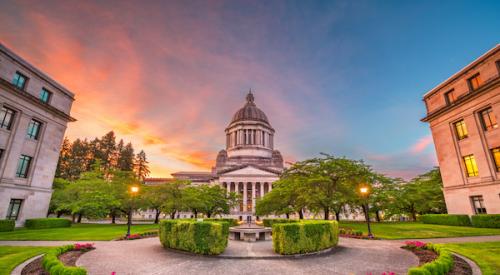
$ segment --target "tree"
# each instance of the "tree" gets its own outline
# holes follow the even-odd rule
[[[256,215],[262,216],[271,214],[280,215],[285,214],[289,219],[289,215],[293,213],[298,213],[300,218],[303,219],[303,210],[306,206],[304,197],[301,191],[303,188],[301,185],[301,178],[293,176],[286,176],[273,183],[273,189],[262,198],[257,201],[256,206]]]
[[[169,214],[171,219],[175,219],[175,214],[179,211],[181,211],[186,208],[185,202],[183,201],[184,197],[183,189],[190,184],[188,181],[176,180],[169,183],[164,184],[164,188],[161,189],[165,194],[166,198],[164,202],[161,207],[161,211]]]
[[[101,138],[99,144],[99,149],[98,154],[96,157],[102,161],[102,165],[106,172],[116,167],[117,153],[116,141],[116,137],[113,131],[110,131]]]
[[[132,143],[129,143],[124,146],[123,147],[123,142],[121,139],[118,147],[119,155],[118,159],[117,168],[118,169],[122,171],[133,171],[134,165],[134,156],[135,158],[134,149]]]
[[[52,186],[53,190],[50,203],[49,208],[48,214],[54,214],[58,217],[64,214],[71,214],[71,209],[66,207],[66,188],[72,183],[66,179],[60,178],[55,178]]]
[[[200,188],[193,186],[189,186],[184,189],[183,194],[183,202],[185,209],[183,210],[191,211],[193,214],[195,219],[198,217],[198,214],[203,207],[204,200],[203,195],[203,194],[200,189]]]
[[[152,209],[155,211],[155,224],[159,223],[159,217],[162,212],[162,209],[164,205],[169,198],[171,188],[167,185],[170,183],[165,183],[157,185],[151,186],[147,186],[143,185],[143,189],[144,189],[143,193],[141,197],[141,209],[145,210]]]
[[[71,154],[70,153],[72,145],[68,138],[66,136],[63,140],[60,151],[60,153],[56,170],[55,177],[58,178],[68,179],[69,177],[67,174],[69,169],[70,161]]]
[[[147,161],[145,152],[142,150],[137,154],[135,162],[135,170],[137,177],[143,181],[150,173],[150,171],[148,165],[148,161]]]
[[[235,206],[237,202],[237,195],[233,192],[227,193],[225,189],[224,189],[218,185],[211,186],[203,185],[198,187],[200,194],[201,199],[202,197],[200,212],[204,214],[209,218],[216,215],[223,214],[229,214],[231,207]]]

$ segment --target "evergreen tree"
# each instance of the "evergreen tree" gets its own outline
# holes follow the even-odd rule
[[[101,161],[103,168],[107,171],[108,171],[113,168],[116,167],[117,151],[116,141],[116,137],[113,131],[111,131],[102,137],[99,143],[99,158]]]
[[[150,172],[147,159],[146,160],[146,155],[144,151],[142,150],[137,154],[135,162],[135,171],[138,178],[142,181],[150,174]]]
[[[56,170],[56,175],[55,173],[56,178],[61,178],[68,179],[68,175],[67,174],[69,169],[70,161],[71,154],[70,153],[72,145],[68,138],[66,137],[65,137],[62,143],[60,151],[60,154]]]
[[[121,149],[119,149],[119,154],[117,166],[118,169],[124,171],[133,171],[134,165],[134,157],[135,157],[133,145],[130,142],[123,147],[123,144],[121,144]],[[119,142],[118,148],[120,148],[120,144]]]

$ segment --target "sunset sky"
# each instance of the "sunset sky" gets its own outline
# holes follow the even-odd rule
[[[500,42],[500,1],[182,1],[7,1],[0,1],[0,41],[77,95],[71,114],[79,121],[68,126],[67,135],[70,139],[100,136],[111,130],[147,153],[152,170],[152,176],[163,177],[180,170],[206,170],[213,165],[217,152],[225,146],[224,130],[233,115],[244,103],[244,98],[250,87],[254,91],[257,105],[265,112],[276,131],[275,146],[289,162],[316,156],[321,152],[364,160],[378,171],[389,175],[410,178],[437,165],[429,126],[419,121],[425,114],[422,95],[479,56]]]

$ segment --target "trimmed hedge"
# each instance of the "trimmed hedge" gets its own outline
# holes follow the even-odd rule
[[[220,222],[227,222],[231,228],[231,226],[236,226],[238,225],[238,221],[237,219],[229,218],[203,218],[203,221]]]
[[[0,220],[0,232],[2,232],[13,231],[15,227],[15,221],[13,220]]]
[[[274,225],[272,224],[283,223],[296,223],[301,221],[302,220],[292,219],[277,218],[273,219],[263,219],[263,225],[266,227],[271,227]]]
[[[75,267],[65,266],[58,258],[58,256],[66,252],[74,249],[74,245],[65,245],[67,246],[62,246],[55,249],[55,251],[50,252],[45,255],[42,260],[42,265],[44,269],[52,275],[86,275],[87,271],[80,267]]]
[[[434,251],[439,254],[438,258],[431,262],[423,265],[419,267],[410,268],[408,271],[408,275],[445,275],[449,273],[453,267],[454,263],[453,257],[451,253],[435,245],[431,244],[426,244],[426,248]]]
[[[489,228],[500,228],[500,214],[481,214],[479,215],[474,215],[470,218],[472,218],[472,224],[474,227]]]
[[[29,229],[38,229],[51,228],[70,227],[71,225],[71,221],[63,218],[39,218],[37,219],[27,219],[25,223],[25,227]]]
[[[170,248],[193,252],[193,253],[209,255],[216,255],[222,253],[228,245],[229,226],[229,222],[209,221],[200,222],[189,220],[162,220],[160,223],[160,241],[165,248]]]
[[[322,250],[336,246],[338,242],[339,229],[337,221],[306,221],[298,222],[294,221],[289,223],[274,223],[272,227],[273,243],[273,248],[275,252],[284,255],[310,253]]]
[[[437,224],[441,225],[460,226],[471,226],[471,222],[469,216],[467,215],[444,214],[443,214],[428,214],[420,216],[420,220],[425,224]]]

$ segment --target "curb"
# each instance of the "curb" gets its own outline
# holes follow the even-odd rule
[[[452,252],[450,251],[453,255],[458,257],[462,259],[468,263],[472,270],[472,274],[475,275],[482,275],[482,273],[479,267],[475,262],[468,258],[464,256],[457,253]]]
[[[297,259],[308,257],[312,257],[317,256],[317,257],[326,256],[333,254],[345,248],[342,246],[336,246],[327,249],[315,252],[301,254],[285,255],[278,254],[274,255],[264,256],[240,256],[218,255],[209,255],[197,254],[185,251],[168,248],[163,248],[167,251],[179,254],[193,256],[203,258],[222,259],[245,260],[262,260]]]
[[[17,266],[10,274],[11,275],[21,275],[22,271],[27,265],[36,260],[44,256],[46,254],[44,253],[39,255],[38,255],[27,260]]]

